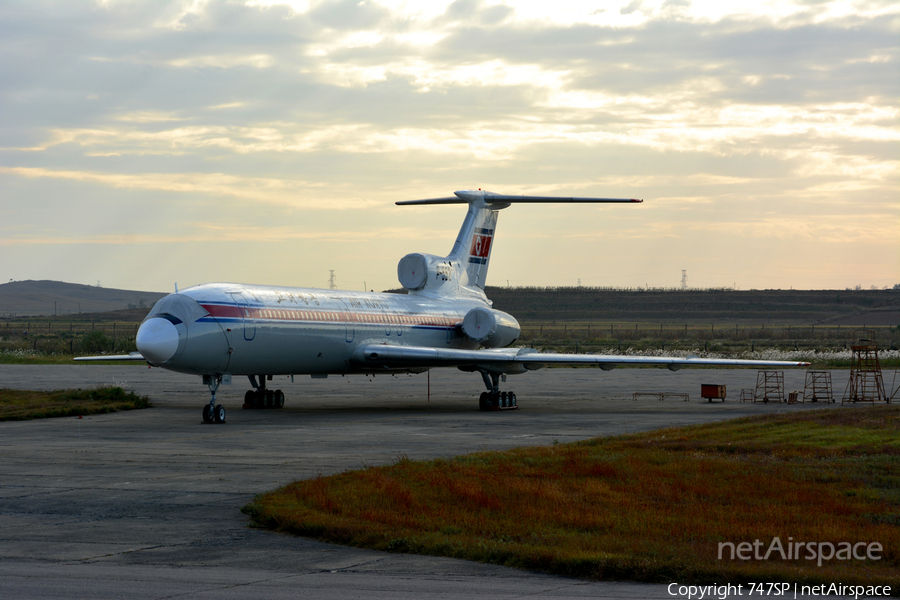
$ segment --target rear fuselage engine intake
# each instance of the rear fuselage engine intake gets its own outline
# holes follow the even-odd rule
[[[486,348],[502,348],[511,345],[519,338],[521,331],[519,324],[514,317],[504,312],[488,308],[478,307],[470,310],[465,316],[462,323],[462,331],[468,338]]]

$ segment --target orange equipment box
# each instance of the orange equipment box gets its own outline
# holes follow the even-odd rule
[[[726,385],[710,384],[701,384],[701,397],[706,399],[710,402],[714,399],[720,399],[724,402],[726,395]]]

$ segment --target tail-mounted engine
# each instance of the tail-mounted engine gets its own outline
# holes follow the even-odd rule
[[[518,322],[510,315],[501,311],[479,307],[470,310],[465,316],[462,323],[462,331],[468,338],[486,348],[500,348],[509,346],[519,338],[521,331]]]
[[[448,284],[453,285],[454,275],[454,264],[448,258],[419,253],[412,253],[403,257],[398,264],[398,280],[404,288],[411,291],[418,291],[426,289],[435,290],[443,287]]]

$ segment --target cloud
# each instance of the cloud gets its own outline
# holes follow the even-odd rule
[[[290,210],[310,211],[321,222],[354,211],[352,223],[324,228],[370,240],[362,231],[395,218],[392,231],[415,236],[419,222],[409,211],[388,218],[393,199],[441,195],[462,187],[493,187],[498,191],[640,196],[647,210],[623,216],[610,236],[624,241],[671,237],[676,223],[685,231],[724,229],[756,246],[777,238],[778,210],[792,230],[824,260],[840,256],[846,242],[899,249],[886,232],[897,224],[898,60],[897,26],[900,7],[889,1],[691,2],[652,0],[613,3],[452,1],[425,4],[400,0],[262,2],[113,0],[94,4],[21,2],[0,3],[0,98],[5,116],[0,123],[0,175],[5,183],[5,219],[36,198],[72,198],[102,212],[103,202],[154,203],[160,223],[203,208],[209,223],[177,234],[201,244],[211,230],[236,243],[317,240],[312,218],[286,232],[278,223]],[[139,237],[100,234],[73,209],[48,228],[87,243],[95,233],[106,244],[171,239],[149,218]],[[559,227],[590,240],[596,225],[580,220]],[[664,249],[692,261],[698,249],[683,235],[681,249]],[[868,219],[878,223],[868,243],[861,233]],[[247,215],[246,235],[233,230],[241,212]],[[394,240],[379,251],[407,252]],[[540,225],[556,217],[534,208]],[[51,238],[34,231],[32,248]]]
[[[321,183],[299,180],[290,181],[283,178],[253,178],[239,177],[222,173],[184,173],[114,174],[98,172],[48,170],[40,168],[0,167],[0,172],[30,178],[47,178],[99,185],[122,189],[208,195],[219,198],[228,197],[249,203],[272,203],[295,207],[321,208],[322,204],[319,198],[327,187]],[[332,188],[330,202],[326,205],[333,210],[371,205],[371,201],[363,199],[342,198]]]

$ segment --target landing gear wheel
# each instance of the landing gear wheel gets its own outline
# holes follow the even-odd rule
[[[203,407],[202,417],[204,423],[223,423],[225,419],[225,409],[220,405],[216,405],[216,392],[223,380],[223,374],[208,374],[203,376],[203,383],[207,385],[211,395],[210,402]]]
[[[477,369],[481,374],[485,385],[488,391],[480,394],[479,401],[479,408],[483,411],[508,410],[517,408],[516,395],[512,392],[501,392],[499,389],[501,374],[489,372],[481,369]]]
[[[517,409],[517,399],[514,392],[483,392],[479,398],[479,408],[483,411],[493,411]]]
[[[256,389],[245,392],[244,404],[244,408],[260,409],[283,408],[285,401],[285,394],[280,390]]]

